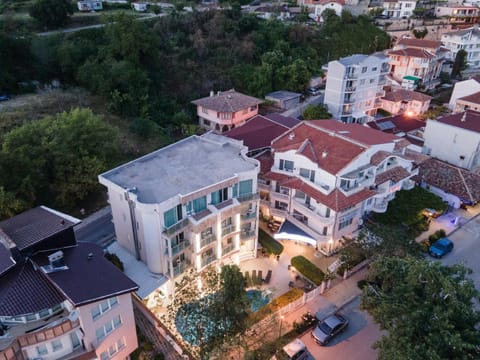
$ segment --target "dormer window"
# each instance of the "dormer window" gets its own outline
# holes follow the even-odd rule
[[[293,172],[294,168],[294,162],[292,161],[280,159],[280,164],[279,169],[282,170],[290,172]]]

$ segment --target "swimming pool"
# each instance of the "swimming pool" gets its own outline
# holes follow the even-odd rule
[[[256,312],[262,307],[269,303],[270,300],[268,296],[264,296],[263,292],[260,290],[250,290],[246,291],[247,298],[248,298],[250,302],[250,309],[252,312]]]

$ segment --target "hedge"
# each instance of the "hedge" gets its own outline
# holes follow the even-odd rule
[[[260,308],[257,312],[250,314],[250,319],[252,324],[256,323],[277,311],[281,308],[295,301],[303,296],[304,291],[298,288],[294,288],[274,299],[270,303]]]
[[[306,258],[302,256],[296,256],[291,259],[291,263],[295,268],[295,269],[308,279],[318,286],[322,283],[325,278],[324,272]]]
[[[284,246],[274,239],[264,231],[261,229],[259,229],[259,237],[258,239],[263,248],[267,249],[265,250],[270,254],[279,255],[283,252]]]

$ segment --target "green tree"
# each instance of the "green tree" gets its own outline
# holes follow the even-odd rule
[[[452,69],[452,76],[459,76],[461,75],[461,71],[465,70],[467,67],[467,63],[466,61],[468,53],[463,49],[460,49],[457,53]]]
[[[309,105],[304,111],[302,115],[305,120],[329,119],[333,116],[328,112],[328,109],[326,105]]]
[[[419,39],[423,39],[428,34],[428,30],[429,29],[425,28],[422,30],[413,29],[412,32],[415,37],[415,38]]]
[[[475,327],[480,319],[479,313],[473,309],[472,300],[479,295],[472,281],[467,275],[472,272],[461,265],[445,267],[438,262],[432,262],[411,258],[381,258],[370,265],[369,284],[363,290],[361,307],[369,312],[386,333],[374,346],[379,349],[378,360],[435,359],[469,359],[478,358],[475,352],[478,345],[479,334]]]
[[[30,9],[29,13],[31,17],[35,19],[39,24],[47,28],[55,28],[60,27],[66,24],[69,18],[69,16],[73,14],[73,3],[69,0],[36,0]]]

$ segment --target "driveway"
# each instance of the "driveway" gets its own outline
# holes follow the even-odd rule
[[[323,347],[315,343],[309,331],[300,338],[306,345],[310,353],[314,359],[356,360],[375,360],[377,355],[377,351],[371,348],[374,342],[380,339],[382,335],[378,325],[374,323],[372,318],[366,312],[359,310],[360,297],[357,299],[345,307],[341,313],[345,315],[349,321],[349,325],[346,330],[331,341],[327,346]]]

